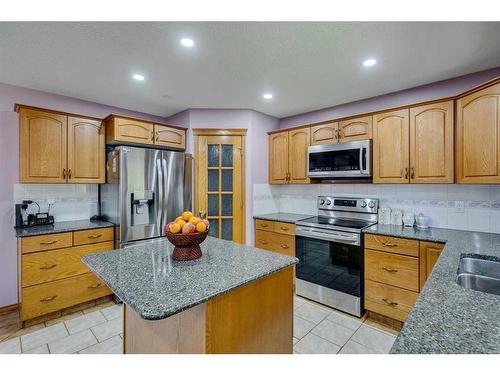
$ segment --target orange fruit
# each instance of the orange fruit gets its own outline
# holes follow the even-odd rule
[[[189,219],[189,222],[193,224],[194,225],[195,225],[199,222],[200,222],[201,219],[197,217],[193,216]]]
[[[182,219],[180,219],[175,222],[180,225],[181,228],[183,228],[186,223],[187,222]]]
[[[207,227],[205,223],[202,221],[201,221],[196,224],[196,230],[201,233],[206,231]]]
[[[187,221],[192,217],[193,217],[192,211],[191,213],[190,211],[186,211],[182,213],[182,218],[186,221]]]
[[[180,220],[183,219],[182,216],[179,216],[173,221],[176,222]]]
[[[171,233],[175,234],[180,232],[181,230],[181,225],[179,223],[175,222],[176,223],[171,224],[169,228]]]

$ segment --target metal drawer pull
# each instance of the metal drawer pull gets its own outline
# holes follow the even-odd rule
[[[265,228],[269,226],[266,224],[260,224],[260,226]]]
[[[281,243],[281,247],[284,249],[288,249],[290,247],[288,245],[282,244]]]
[[[53,268],[57,266],[57,264],[51,264],[49,265],[45,265],[40,267],[39,269],[42,270],[48,270]]]
[[[261,239],[261,243],[265,245],[268,244],[268,241],[262,240]]]
[[[40,242],[40,245],[49,245],[57,243],[59,240],[54,240],[52,241],[44,242]]]
[[[384,245],[382,246],[391,247],[395,247],[399,246],[397,244],[389,243],[383,243],[385,242],[381,243]]]
[[[290,228],[286,227],[281,226],[280,229],[284,231],[288,231],[289,229]]]
[[[399,270],[390,268],[384,267],[382,267],[382,269],[388,272],[392,273],[399,272],[397,271]]]
[[[96,235],[88,235],[88,238],[91,239],[99,238],[103,235],[102,234],[98,234]]]
[[[87,287],[90,289],[94,289],[99,288],[102,284],[100,283],[96,283],[98,284],[94,284]]]
[[[382,301],[386,303],[388,305],[393,306],[397,306],[398,304],[399,303],[395,302],[389,300],[385,298],[383,298]]]
[[[39,300],[41,301],[39,302],[49,302],[53,300],[58,296],[56,295],[52,295],[54,296],[44,298]]]

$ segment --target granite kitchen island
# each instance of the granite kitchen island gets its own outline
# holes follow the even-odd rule
[[[296,258],[209,237],[201,246],[203,255],[199,260],[183,262],[174,261],[171,257],[173,246],[165,239],[142,242],[125,249],[86,256],[82,261],[125,303],[124,318],[124,353],[292,353],[293,335],[293,265],[297,263]]]

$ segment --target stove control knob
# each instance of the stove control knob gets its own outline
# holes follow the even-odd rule
[[[361,207],[363,208],[367,207],[367,205],[366,201],[364,201],[361,203]]]
[[[375,206],[375,202],[371,201],[370,201],[368,205],[370,209],[371,208],[374,208]]]
[[[324,205],[325,201],[324,199],[320,199],[319,202],[320,205]]]
[[[331,205],[332,201],[331,203],[331,199],[330,201],[328,198],[326,203],[328,206]]]

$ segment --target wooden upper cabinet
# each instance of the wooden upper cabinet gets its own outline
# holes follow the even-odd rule
[[[129,118],[116,116],[112,115],[106,119],[106,143],[119,143],[121,142],[154,145],[154,124],[151,123]]]
[[[105,133],[102,121],[83,118],[72,117],[68,117],[68,142],[67,177],[69,183],[105,183]]]
[[[288,131],[283,131],[285,132],[276,133],[269,135],[269,184],[284,184],[288,183],[288,170],[289,166],[288,155],[289,142]]]
[[[459,98],[456,103],[457,107],[456,145],[457,175],[457,183],[500,183],[500,83]]]
[[[288,160],[289,166],[289,183],[296,183],[298,184],[309,183],[310,181],[307,175],[308,155],[307,150],[310,144],[310,128],[303,128],[289,131],[289,145],[288,149],[289,155]]]
[[[168,147],[172,148],[185,149],[186,141],[186,130],[155,124],[154,127],[155,137],[154,144],[160,146]]]
[[[323,124],[314,126],[310,128],[310,145],[334,144],[338,142],[338,136],[339,122],[333,122],[331,123]]]
[[[367,116],[345,120],[339,122],[339,142],[346,142],[351,141],[372,139],[372,115]]]
[[[454,128],[453,101],[447,101],[438,103],[410,108],[410,183],[454,183]]]
[[[66,183],[66,178],[67,126],[67,116],[46,111],[22,108],[19,109],[20,122],[20,183]]]
[[[373,183],[409,183],[409,109],[399,110],[381,113],[373,116],[373,141],[374,145],[373,150]]]

